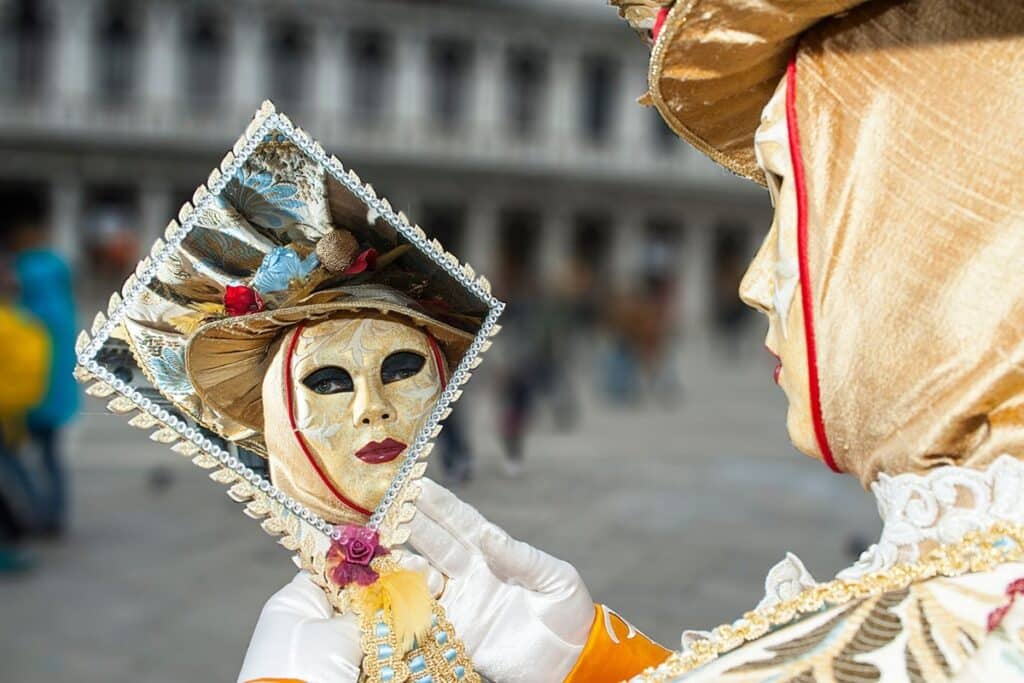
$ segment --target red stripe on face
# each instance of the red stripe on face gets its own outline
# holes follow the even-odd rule
[[[288,416],[292,431],[303,453],[321,481],[342,504],[359,513],[368,516],[372,513],[344,496],[323,470],[310,451],[296,423],[294,407],[294,393],[291,368],[294,352],[305,323],[299,322],[288,345],[284,364],[284,376]]]

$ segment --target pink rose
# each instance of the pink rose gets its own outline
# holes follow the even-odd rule
[[[363,586],[371,585],[379,576],[369,565],[374,558],[387,553],[386,549],[379,545],[379,536],[377,532],[369,528],[353,525],[347,525],[337,531],[327,555],[327,561],[332,581],[341,586],[354,582]]]
[[[354,564],[365,566],[376,556],[379,536],[375,530],[353,525],[346,525],[342,530],[338,544],[344,553],[347,561]]]

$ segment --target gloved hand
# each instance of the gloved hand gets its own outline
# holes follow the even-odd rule
[[[444,488],[424,478],[417,513],[410,523],[410,545],[448,578],[439,599],[479,673],[499,683],[561,683],[571,671],[587,640],[596,611],[588,591],[574,567],[510,536]]]
[[[359,678],[363,656],[359,621],[353,613],[336,614],[322,589],[316,585],[306,571],[301,571],[285,586],[271,597],[264,606],[253,635],[238,679],[239,683],[282,681],[304,681],[310,683],[356,683]],[[423,573],[433,594],[439,594],[443,587],[443,577],[421,557],[396,549],[391,556],[404,568]]]

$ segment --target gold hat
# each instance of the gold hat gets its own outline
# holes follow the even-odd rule
[[[191,229],[168,255],[163,240],[154,245],[153,254],[162,253],[141,293],[125,301],[124,321],[112,334],[126,341],[142,373],[175,408],[203,427],[260,455],[266,455],[262,416],[261,385],[272,343],[289,327],[300,322],[354,314],[392,318],[425,330],[436,340],[451,369],[457,366],[489,311],[485,302],[434,260],[399,234],[391,224],[367,209],[366,204],[290,137],[272,130],[258,141],[218,195],[195,204]],[[452,264],[458,263],[435,242],[432,246]]]
[[[762,112],[783,75],[799,35],[819,21],[856,7],[867,0],[680,0],[608,0],[633,27],[647,37],[657,26],[649,67],[649,91],[641,101],[655,106],[672,130],[708,157],[735,173],[765,186],[765,179],[755,160],[753,138]],[[668,11],[659,21],[658,14]]]

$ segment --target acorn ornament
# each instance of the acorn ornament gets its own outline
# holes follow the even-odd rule
[[[359,245],[352,233],[344,229],[335,229],[320,238],[316,245],[316,255],[321,264],[330,272],[344,272],[351,266],[359,252]]]

